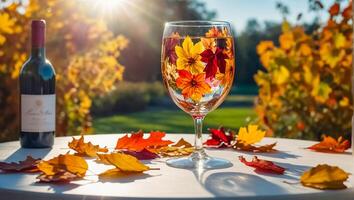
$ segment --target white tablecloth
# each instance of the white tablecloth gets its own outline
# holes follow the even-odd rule
[[[350,173],[354,174],[354,158],[349,152],[344,154],[333,154],[313,152],[305,148],[315,143],[308,141],[272,138],[265,138],[262,143],[278,142],[276,148],[280,151],[276,153],[269,153],[257,154],[259,158],[269,160],[288,169],[284,175],[261,174],[255,172],[253,168],[246,166],[238,160],[238,156],[242,155],[249,161],[254,153],[235,151],[231,149],[215,150],[206,150],[209,155],[229,159],[233,164],[232,168],[204,171],[199,171],[171,168],[164,163],[165,159],[160,159],[144,162],[149,166],[161,169],[149,171],[142,175],[119,179],[109,182],[100,182],[95,174],[102,172],[111,167],[97,163],[92,159],[88,159],[89,169],[93,172],[88,172],[85,179],[66,184],[59,184],[37,183],[36,178],[37,174],[5,173],[0,174],[0,200],[35,199],[86,199],[157,199],[163,199],[167,198],[174,199],[204,199],[217,198],[222,199],[226,198],[239,199],[268,199],[272,200],[279,199],[330,199],[354,199],[354,179],[352,174],[346,183],[349,189],[334,191],[325,191],[304,187],[300,184],[291,185],[283,182],[297,182],[303,171],[318,164],[325,163],[338,166]],[[56,138],[54,147],[50,149],[21,149],[18,142],[0,143],[0,161],[18,161],[24,159],[27,155],[47,159],[68,151],[67,144],[71,137]],[[85,136],[86,141],[91,141],[95,144],[109,147],[113,149],[118,138],[123,135],[103,135]],[[192,143],[194,135],[178,134],[167,134],[166,138],[176,142],[181,136]]]

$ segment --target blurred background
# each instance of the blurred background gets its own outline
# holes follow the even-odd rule
[[[235,39],[236,55],[236,75],[233,88],[228,98],[218,109],[207,116],[204,128],[215,128],[221,125],[234,130],[250,123],[257,123],[272,136],[309,139],[319,139],[322,134],[350,136],[350,120],[352,113],[352,103],[350,78],[352,63],[352,14],[351,1],[345,0],[220,0],[76,0],[69,1],[57,0],[20,0],[14,1],[0,0],[0,141],[18,139],[18,74],[29,53],[29,24],[31,19],[42,18],[47,21],[47,56],[53,64],[57,73],[57,135],[73,135],[83,133],[91,134],[129,132],[141,129],[145,131],[156,130],[177,133],[193,133],[192,120],[184,113],[178,109],[167,95],[161,81],[160,63],[161,43],[164,23],[173,20],[223,20],[231,22]]]

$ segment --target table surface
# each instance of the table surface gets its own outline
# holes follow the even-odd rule
[[[318,164],[325,163],[338,166],[354,175],[354,157],[348,152],[341,154],[333,154],[314,152],[305,148],[315,143],[311,141],[271,138],[264,138],[262,143],[278,142],[276,147],[279,151],[275,153],[257,153],[258,158],[270,160],[287,169],[284,175],[262,174],[255,172],[253,168],[246,166],[238,160],[238,156],[243,155],[248,161],[256,154],[225,149],[206,149],[207,153],[212,156],[225,158],[231,161],[233,165],[231,168],[203,171],[199,171],[171,168],[164,163],[166,159],[160,159],[144,162],[149,166],[161,169],[148,171],[144,174],[115,180],[108,182],[100,182],[95,174],[102,172],[113,167],[97,163],[92,159],[87,159],[90,171],[84,180],[80,180],[67,184],[59,184],[37,183],[36,174],[10,173],[0,173],[0,199],[9,199],[13,200],[26,198],[35,199],[130,199],[162,199],[166,198],[179,199],[207,199],[216,198],[225,199],[229,198],[236,199],[323,199],[354,199],[354,179],[352,175],[345,184],[349,187],[345,190],[325,191],[304,187],[300,184],[288,184],[283,181],[296,183],[303,171]],[[18,142],[0,143],[0,161],[18,161],[23,159],[28,155],[38,158],[48,159],[68,151],[67,144],[72,137],[57,137],[52,149],[21,149]],[[85,141],[91,141],[95,144],[105,145],[113,149],[118,138],[122,136],[117,134],[99,135],[85,136]],[[194,135],[178,134],[167,134],[166,138],[176,142],[181,136],[192,143]]]

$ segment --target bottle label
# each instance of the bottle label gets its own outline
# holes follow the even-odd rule
[[[55,93],[50,95],[21,95],[21,131],[26,132],[48,132],[55,131]]]

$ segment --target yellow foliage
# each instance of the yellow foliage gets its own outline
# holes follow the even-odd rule
[[[273,79],[276,84],[283,84],[287,81],[288,81],[290,75],[289,71],[286,67],[282,66],[280,66],[280,69],[275,71],[274,71],[273,75]]]
[[[267,129],[267,133],[271,133],[280,136],[317,139],[323,134],[329,134],[336,137],[350,134],[351,118],[353,110],[352,106],[351,85],[352,49],[352,34],[351,3],[342,10],[330,15],[327,24],[308,35],[301,26],[292,27],[286,20],[282,27],[283,32],[279,38],[280,47],[276,47],[271,41],[263,41],[258,44],[257,49],[262,64],[266,71],[259,71],[255,76],[255,80],[260,88],[256,109],[262,127]],[[299,122],[305,126],[298,126]]]
[[[262,41],[258,44],[257,48],[257,52],[258,54],[262,54],[268,50],[274,48],[274,45],[272,41]]]
[[[1,27],[0,25],[0,30],[2,33],[11,34],[13,33],[13,28],[16,20],[15,19],[11,19],[9,14],[7,13],[1,13],[0,16],[0,21]]]
[[[311,92],[311,94],[318,102],[323,103],[329,98],[329,94],[333,91],[332,90],[328,84],[324,82],[320,82],[320,77],[318,76],[314,79],[313,84],[313,88]]]
[[[284,33],[280,36],[279,41],[281,48],[285,50],[288,50],[294,46],[295,44],[292,32],[288,32]]]
[[[14,133],[18,127],[18,96],[17,85],[20,68],[28,57],[30,39],[29,35],[31,19],[44,18],[47,23],[47,37],[46,42],[47,56],[53,64],[57,75],[56,91],[57,95],[57,135],[61,135],[77,133],[83,130],[90,130],[91,124],[90,110],[93,98],[104,95],[111,91],[119,81],[123,79],[124,68],[118,61],[121,52],[128,44],[128,40],[123,36],[113,34],[107,27],[105,22],[92,15],[80,0],[67,1],[61,0],[30,0],[27,6],[17,3],[12,3],[0,10],[0,79],[1,85],[0,95],[6,106],[1,108],[3,113],[0,117],[0,129],[4,130],[0,138]]]

